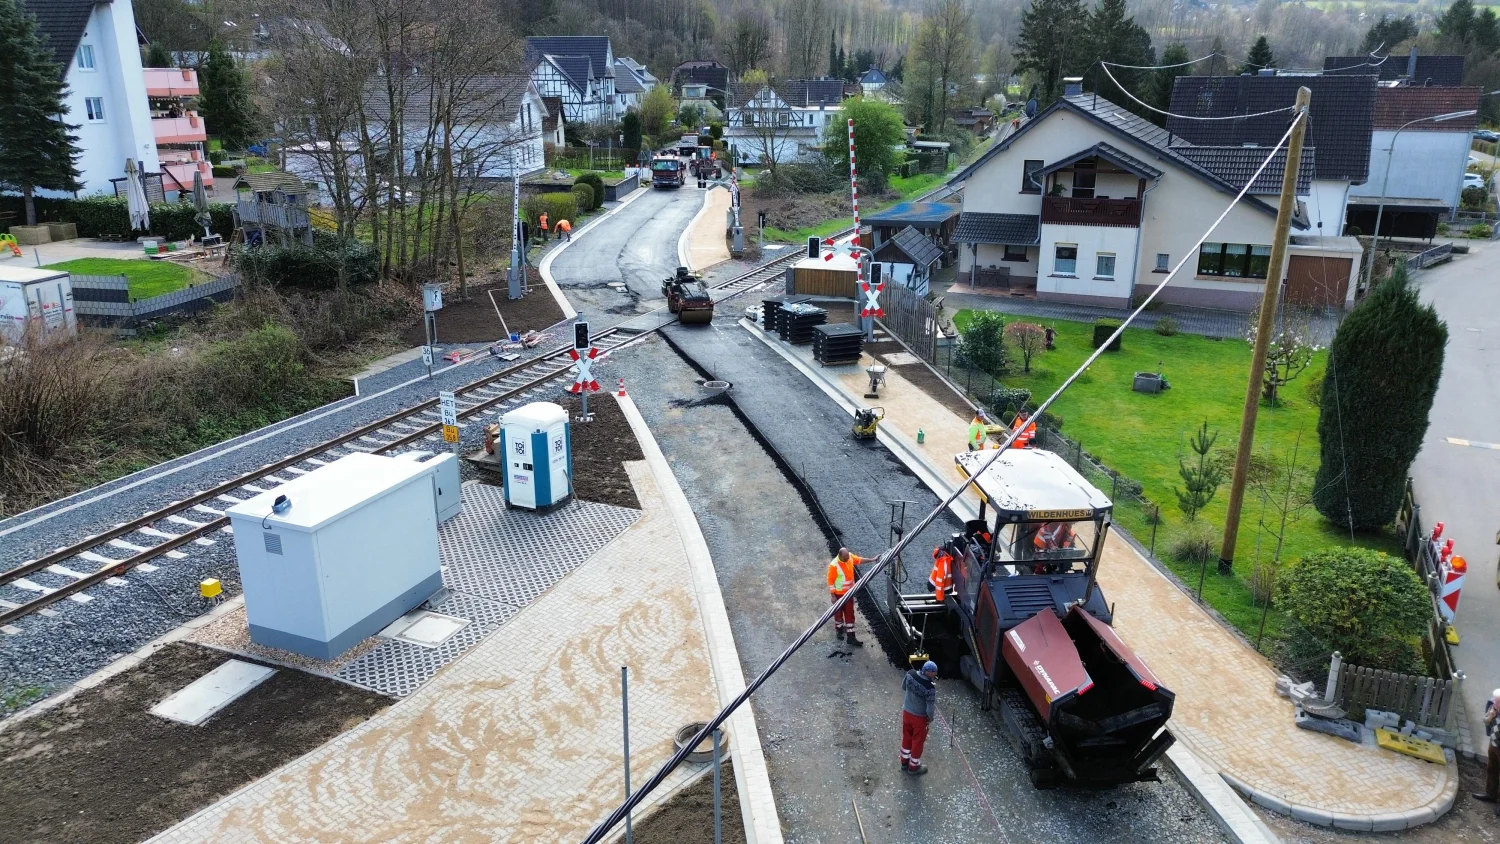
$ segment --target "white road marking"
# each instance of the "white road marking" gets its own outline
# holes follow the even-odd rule
[[[1445,441],[1450,444],[1467,447],[1491,450],[1500,450],[1500,444],[1467,440],[1466,439],[1451,437],[1444,437]]]

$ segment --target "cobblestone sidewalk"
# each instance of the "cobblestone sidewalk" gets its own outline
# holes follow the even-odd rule
[[[1274,694],[1275,670],[1262,656],[1216,622],[1116,531],[1106,544],[1099,580],[1108,600],[1116,606],[1115,628],[1177,696],[1171,730],[1210,766],[1267,808],[1314,823],[1366,830],[1398,830],[1432,821],[1452,807],[1459,782],[1455,765],[1437,765],[1294,727],[1292,704]],[[901,366],[891,368],[879,402],[887,412],[881,427],[901,441],[897,456],[926,464],[927,474],[954,484],[954,438],[969,424],[901,376]],[[866,357],[857,367],[805,368],[858,405]],[[780,345],[798,357],[808,358],[806,350]],[[925,429],[927,444],[916,445],[917,429]]]
[[[716,696],[683,542],[645,463],[626,463],[645,512],[635,524],[502,628],[411,696],[326,745],[220,801],[153,839],[160,842],[337,840],[422,842],[578,841],[622,799],[622,753],[620,743],[620,665],[630,666],[632,781],[639,784],[673,753],[673,733],[685,723],[707,719],[716,709]],[[680,767],[657,793],[666,794],[703,767]]]

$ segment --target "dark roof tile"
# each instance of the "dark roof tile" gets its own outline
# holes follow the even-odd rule
[[[593,69],[602,77],[614,76],[611,61],[610,39],[606,36],[535,36],[527,38],[526,52],[531,55],[576,56],[587,56]]]
[[[1192,144],[1207,146],[1238,146],[1249,143],[1272,148],[1286,132],[1290,114],[1285,111],[1238,119],[1198,120],[1193,117],[1228,117],[1257,114],[1292,106],[1299,86],[1312,89],[1307,144],[1317,149],[1315,178],[1363,183],[1368,175],[1376,85],[1372,76],[1257,76],[1203,77],[1183,76],[1176,79],[1169,110],[1178,116],[1168,118],[1168,130]]]
[[[953,237],[954,242],[969,243],[1023,245],[1039,243],[1039,217],[1035,215],[966,212],[961,215]]]
[[[720,91],[729,90],[729,69],[716,61],[687,61],[674,69],[672,76],[673,84],[680,87],[684,83],[703,84]],[[709,91],[711,96],[717,92]]]
[[[1266,158],[1266,148],[1255,146],[1184,146],[1174,148],[1176,152],[1201,166],[1227,182],[1237,190],[1241,188]],[[1263,195],[1279,195],[1287,157],[1286,149],[1277,152],[1250,190],[1250,194]],[[1304,147],[1297,183],[1297,195],[1308,195],[1315,172],[1315,156],[1313,147]]]
[[[1378,130],[1396,130],[1409,123],[1408,131],[1468,132],[1477,127],[1477,115],[1437,122],[1424,121],[1420,118],[1478,109],[1482,90],[1477,87],[1406,87],[1377,88],[1373,129]]]
[[[919,267],[928,267],[942,258],[943,250],[938,246],[911,226],[907,226],[895,234],[888,243],[893,245],[912,259],[912,263]]]
[[[1409,65],[1409,56],[1393,55],[1382,59],[1365,56],[1331,56],[1324,59],[1324,75],[1374,75],[1385,82],[1406,78]],[[1464,57],[1460,55],[1418,55],[1414,74],[1411,83],[1416,86],[1456,87],[1463,83]]]
[[[72,62],[95,4],[95,0],[22,0],[22,8],[36,17],[38,32],[46,38],[54,53],[55,60],[61,67],[65,76]]]

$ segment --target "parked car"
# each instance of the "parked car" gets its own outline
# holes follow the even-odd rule
[[[1482,174],[1474,173],[1466,173],[1464,177],[1463,189],[1474,188],[1480,188],[1482,189],[1487,187],[1486,180]]]
[[[1480,165],[1479,159],[1474,156],[1470,155],[1467,159],[1467,167],[1476,167]]]
[[[1496,142],[1500,142],[1500,134],[1492,130],[1484,129],[1475,130],[1474,137],[1477,139],[1492,143]]]

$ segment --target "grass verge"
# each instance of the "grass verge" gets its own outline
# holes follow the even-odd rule
[[[143,259],[83,258],[47,265],[47,268],[65,270],[71,273],[85,275],[125,275],[129,282],[131,300],[143,299],[165,294],[184,288],[204,277],[202,273],[188,267],[166,261]]]

